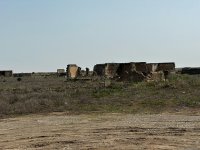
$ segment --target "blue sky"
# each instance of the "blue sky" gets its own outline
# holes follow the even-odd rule
[[[15,72],[54,71],[58,68],[64,68],[71,63],[75,63],[83,68],[88,67],[92,68],[96,63],[115,62],[132,62],[136,61],[157,62],[168,62],[175,61],[177,67],[192,66],[200,66],[200,0],[0,0],[0,61],[0,70],[5,69],[11,69]]]

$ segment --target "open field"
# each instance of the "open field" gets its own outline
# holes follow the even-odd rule
[[[76,149],[186,149],[195,150],[200,149],[200,76],[175,75],[170,77],[168,81],[135,83],[131,82],[116,82],[103,79],[71,81],[61,77],[24,77],[19,81],[15,78],[0,78],[0,149],[61,149],[65,150]]]
[[[65,150],[78,149],[148,149],[177,149],[181,150],[182,149],[195,150],[200,149],[200,116],[178,115],[163,114],[155,115],[146,115],[120,114],[112,113],[100,114],[70,115],[66,113],[52,113],[54,114],[38,115],[29,115],[12,118],[2,119],[0,121],[0,149],[49,149],[61,149]]]
[[[200,106],[200,76],[174,75],[167,81],[153,82],[142,82],[138,83],[130,82],[120,82],[105,80],[104,79],[68,81],[63,77],[25,77],[21,78],[21,81],[17,81],[17,78],[0,78],[0,117],[6,117],[11,115],[15,115],[39,113],[60,112],[70,112],[78,114],[83,113],[98,112],[107,113],[111,112],[120,113],[130,113],[134,114],[139,113],[150,113],[173,112],[183,111],[186,109],[194,109],[199,110]]]

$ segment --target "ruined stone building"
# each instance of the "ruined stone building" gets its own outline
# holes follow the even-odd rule
[[[12,77],[13,75],[13,71],[11,70],[1,70],[0,72],[0,76],[7,77]]]
[[[181,74],[187,74],[191,75],[200,74],[200,67],[184,67],[186,68],[181,68],[181,72],[180,70]]]
[[[167,79],[169,75],[171,72],[175,72],[175,63],[173,62],[167,62],[163,63],[149,63],[147,64],[148,74],[149,74],[151,79],[154,80],[162,80]]]
[[[57,69],[57,76],[66,76],[66,74],[65,69]]]
[[[67,72],[66,70],[67,74],[67,78],[70,79],[76,79],[80,74],[81,70],[80,66],[79,68],[76,64],[70,64],[68,65],[67,66],[67,70],[66,68]]]
[[[116,77],[116,73],[119,66],[119,63],[106,63],[104,64],[99,64],[95,65],[93,70],[94,74],[94,75],[107,77],[108,78],[114,78]]]
[[[98,64],[94,66],[94,74],[98,76],[103,76],[110,79],[115,79],[123,81],[134,81],[136,82],[143,81],[146,79],[150,79],[161,80],[167,78],[168,74],[173,71],[175,71],[175,63],[151,63],[147,64],[146,62],[132,62],[128,63],[112,63]]]
[[[13,76],[16,77],[31,77],[33,73],[14,73]]]
[[[130,63],[112,63],[98,64],[94,66],[94,71],[95,75],[100,76],[104,76],[104,77],[112,79],[125,80],[139,81],[144,80],[145,76],[147,72],[146,62],[132,62]]]
[[[107,63],[103,64],[99,64],[95,65],[93,70],[94,74],[95,75],[99,76],[103,76],[107,78],[114,78],[116,77],[116,73],[119,66],[119,63]]]
[[[146,63],[144,62],[133,62],[129,63],[120,63],[116,73],[117,73],[119,80],[129,80],[137,82],[142,81],[146,78],[147,70]]]
[[[105,68],[107,64],[97,64],[94,66],[94,70],[93,68],[94,75],[101,76],[105,76]]]
[[[86,70],[81,70],[81,68],[75,64],[71,64],[67,65],[66,71],[63,69],[57,69],[57,72],[48,72],[26,73],[15,73],[13,74],[12,70],[6,70],[0,71],[0,76],[9,77],[13,76],[16,77],[39,77],[43,76],[46,77],[67,76],[67,79],[73,79],[92,80],[94,76],[103,77],[108,79],[112,79],[120,81],[131,81],[138,82],[146,80],[158,80],[167,79],[168,74],[172,72],[175,72],[175,63],[171,62],[163,63],[157,63],[135,62],[130,62],[128,63],[112,63],[96,64],[94,67],[93,71],[90,71],[88,67]],[[182,72],[193,74],[200,74],[199,68],[184,68],[186,69],[182,69]]]
[[[175,63],[173,62],[167,62],[165,63],[148,63],[147,66],[148,72],[155,72],[162,71],[166,71],[170,72],[175,71]]]
[[[82,79],[85,77],[92,77],[93,73],[92,75],[93,72],[90,71],[89,68],[84,69],[86,70],[81,70],[80,73],[79,77],[82,77]]]

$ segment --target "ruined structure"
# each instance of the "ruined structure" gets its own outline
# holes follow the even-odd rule
[[[8,77],[12,77],[13,73],[13,71],[11,70],[4,70],[0,71],[0,76]]]
[[[34,72],[33,74],[32,72],[32,77],[57,77],[57,72]]]
[[[131,81],[138,82],[146,80],[162,80],[164,74],[164,79],[167,79],[168,74],[172,72],[175,72],[175,63],[172,62],[168,63],[155,63],[137,62],[131,62],[127,63],[109,63],[99,64],[95,65],[93,71],[90,71],[88,67],[86,70],[83,70],[75,64],[71,64],[67,65],[66,71],[63,69],[57,69],[57,72],[52,72],[20,73],[12,73],[12,70],[4,71],[0,71],[0,76],[11,77],[9,76],[20,77],[50,77],[67,76],[67,80],[68,79],[91,80],[101,78],[113,79],[119,81]],[[181,73],[194,74],[200,74],[200,68],[183,68]]]
[[[105,76],[105,70],[106,64],[97,64],[94,66],[94,70],[93,68],[94,75],[101,76]]]
[[[148,73],[155,72],[156,72],[158,67],[158,63],[148,63],[147,66]]]
[[[89,76],[90,71],[89,68],[86,68],[86,76]]]
[[[158,66],[156,71],[166,71],[171,72],[175,71],[175,63],[174,62],[170,62],[168,63],[158,63]]]
[[[80,74],[81,70],[80,66],[79,68],[76,64],[71,64],[67,65],[67,78],[70,79],[76,79]]]
[[[94,66],[94,71],[95,75],[99,76],[103,76],[110,79],[115,79],[123,81],[131,81],[138,82],[146,80],[144,79],[158,80],[162,80],[167,78],[169,74],[170,73],[175,71],[175,63],[171,62],[167,63],[151,63],[147,64],[146,62],[131,62],[129,63],[112,63],[98,64]]]
[[[146,75],[148,71],[147,69],[147,65],[146,62],[132,62],[133,65],[134,63],[135,69],[136,71],[141,72]]]
[[[155,72],[162,71],[166,71],[170,72],[175,71],[175,63],[174,62],[170,62],[168,63],[148,63],[147,66],[148,72]]]
[[[117,70],[119,66],[119,64],[117,63],[107,63],[105,66],[105,76],[108,78],[112,79],[116,77],[117,75]]]
[[[160,80],[167,79],[169,75],[171,72],[175,72],[175,63],[173,62],[167,62],[165,63],[148,63],[147,66],[148,73],[150,76],[151,80]]]
[[[119,80],[132,80],[130,81],[138,82],[142,81],[146,78],[145,76],[147,72],[146,63],[144,62],[138,63],[140,62],[134,63],[136,62],[132,62],[130,63],[120,63],[118,69],[117,68],[117,73]]]
[[[144,62],[133,62],[129,63],[112,63],[98,64],[94,66],[94,71],[95,75],[99,76],[103,76],[107,78],[114,79],[124,80],[141,81],[145,79],[145,74],[146,76],[147,70],[146,63]]]
[[[200,74],[200,67],[185,67],[187,68],[182,68],[181,70],[181,74],[187,74],[191,75]]]
[[[117,76],[116,72],[117,74],[117,70],[119,66],[119,63],[107,63],[103,64],[98,64],[94,66],[94,74],[98,76],[103,76],[107,78],[111,78],[111,79],[116,77]]]
[[[147,81],[161,81],[165,80],[165,76],[163,71],[159,71],[157,72],[152,72],[149,74],[148,75]]]
[[[16,77],[31,77],[32,75],[32,73],[14,73],[13,76]]]
[[[80,73],[80,77],[91,77],[92,75],[89,69],[90,68],[86,68],[86,70],[81,70]]]
[[[57,69],[57,76],[65,76],[66,74],[65,69]]]

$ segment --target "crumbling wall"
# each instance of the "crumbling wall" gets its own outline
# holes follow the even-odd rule
[[[57,69],[57,73],[59,74],[60,73],[65,73],[65,69]]]
[[[117,73],[118,75],[120,80],[125,80],[129,79],[131,73],[131,69],[133,71],[134,66],[130,63],[121,63],[118,68]]]
[[[89,68],[84,69],[86,70],[81,70],[80,73],[80,77],[91,77],[92,75],[89,69]]]
[[[160,73],[161,71],[164,76],[164,79],[168,79],[168,76],[172,73],[170,72],[175,72],[175,63],[171,62],[166,62],[168,63],[151,63],[147,64],[148,71],[148,75],[149,73],[150,75],[153,79],[155,75],[156,77],[156,78],[160,77],[159,81],[160,79],[161,81],[163,77],[158,75],[162,74]],[[159,79],[155,79],[157,80]]]
[[[13,76],[16,77],[31,77],[32,75],[32,73],[14,73]],[[34,73],[33,72],[33,74],[34,74]]]
[[[85,73],[86,71],[85,76],[89,76],[89,72],[90,72],[89,68],[86,68],[86,69]]]
[[[127,80],[138,81],[142,81],[146,78],[145,76],[147,73],[147,69],[146,62],[132,62],[130,63],[112,63],[98,64],[94,66],[94,72],[99,76],[106,76],[104,77],[112,79]]]
[[[98,64],[94,66],[94,73],[98,76],[105,76],[107,78],[115,78],[116,76],[116,72],[119,66],[119,63],[107,63],[103,64]]]
[[[147,66],[146,62],[133,62],[134,65],[135,63],[135,70],[139,72],[142,72],[143,74],[147,74],[148,70],[147,71]]]
[[[146,78],[146,77],[142,72],[134,71],[132,72],[131,72],[129,80],[135,82],[141,82],[145,80]]]
[[[192,67],[188,67],[186,68],[182,68],[181,73],[183,74],[187,74],[191,75],[200,74],[200,67],[196,67],[190,68]]]
[[[105,64],[105,75],[107,78],[111,78],[111,79],[116,77],[117,73],[117,68],[118,70],[119,64],[117,63],[109,63]]]
[[[156,72],[158,67],[158,63],[148,63],[147,65],[147,69],[148,73],[155,72]]]
[[[148,81],[163,81],[165,79],[164,72],[163,71],[160,71],[156,72],[151,72],[148,76]]]
[[[122,80],[128,79],[130,76],[130,70],[132,69],[132,65],[129,63],[120,63],[118,69],[117,70],[117,74],[119,79]]]
[[[8,77],[12,77],[13,73],[13,71],[11,70],[4,70],[0,71],[0,76]]]
[[[94,75],[100,76],[104,76],[105,74],[105,68],[106,64],[96,64],[94,67],[93,71]]]
[[[145,62],[143,62],[139,63],[141,62],[136,63],[133,62],[129,63],[123,63],[119,64],[119,66],[117,70],[117,73],[119,80],[127,81],[128,80],[136,82],[144,81],[146,79],[147,67]]]
[[[173,63],[158,63],[158,65],[156,71],[167,71],[172,72],[170,71],[175,71],[175,63],[171,62]]]
[[[77,78],[80,74],[81,68],[79,67],[75,64],[71,64],[67,66],[67,77],[73,79]]]
[[[60,76],[65,76],[66,74],[65,69],[57,69],[57,75]]]
[[[175,63],[171,62],[167,63],[148,63],[147,65],[147,69],[149,73],[152,72],[166,71],[171,72],[171,71],[175,71]]]
[[[32,73],[32,75],[31,75],[32,77],[56,77],[57,76],[57,72],[34,72],[34,73]],[[25,76],[26,74],[22,73],[23,76]],[[28,74],[27,75],[28,75]]]
[[[95,65],[94,70],[95,74],[99,76],[104,76],[108,78],[114,79],[118,79],[123,81],[128,80],[137,82],[142,81],[144,81],[148,77],[157,78],[161,78],[158,80],[162,80],[163,78],[163,73],[166,80],[168,76],[172,71],[175,71],[175,63],[170,62],[168,63],[151,63],[147,64],[146,62],[131,62],[129,63],[111,63],[99,64]],[[158,72],[160,73],[155,73],[153,72]]]

